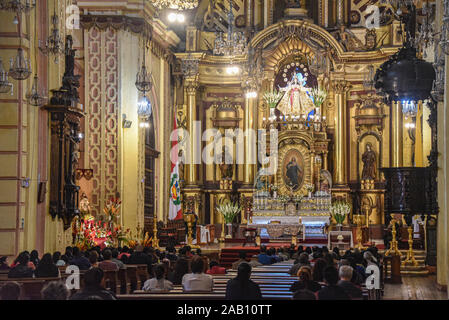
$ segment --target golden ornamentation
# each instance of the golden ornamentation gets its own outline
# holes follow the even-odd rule
[[[412,226],[409,226],[408,228],[409,238],[408,240],[409,248],[407,252],[406,258],[402,263],[403,267],[404,266],[409,263],[413,265],[414,266],[418,266],[418,262],[416,260],[414,256],[413,245],[413,230]]]
[[[392,239],[390,242],[390,248],[385,252],[385,256],[396,255],[400,256],[401,258],[401,254],[399,250],[398,249],[398,243],[396,239],[396,233],[397,233],[395,224],[394,219],[391,221],[392,227]]]

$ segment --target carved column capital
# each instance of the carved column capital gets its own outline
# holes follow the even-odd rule
[[[344,94],[348,92],[351,89],[352,85],[349,81],[343,80],[336,80],[335,82],[334,80],[333,86],[335,93],[340,94]]]
[[[188,79],[190,80],[186,80],[184,85],[185,87],[185,89],[188,95],[196,95],[197,91],[198,91],[199,85],[198,81],[195,79]]]

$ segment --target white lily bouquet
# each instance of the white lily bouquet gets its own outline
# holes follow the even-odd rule
[[[320,108],[320,107],[324,102],[326,99],[328,94],[327,91],[318,87],[314,87],[316,88],[312,88],[310,92],[310,95],[316,108]]]
[[[269,107],[270,108],[275,108],[278,102],[279,102],[283,95],[281,92],[275,91],[268,91],[264,93],[263,98],[265,102]]]
[[[330,213],[333,218],[334,218],[338,225],[341,225],[344,221],[347,215],[349,215],[349,214],[351,210],[351,206],[348,202],[340,200],[336,200],[330,207]]]
[[[314,190],[314,185],[309,183],[307,184],[305,184],[305,188],[308,193],[312,193]]]
[[[227,200],[222,203],[218,205],[217,204],[216,210],[222,215],[225,222],[227,224],[233,223],[236,217],[241,211],[241,206],[236,203],[232,203],[231,201]]]

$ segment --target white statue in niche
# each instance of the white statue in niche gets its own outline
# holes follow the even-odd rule
[[[313,102],[313,101],[308,92],[308,88],[305,87],[306,83],[304,76],[300,73],[294,74],[291,81],[287,83],[287,86],[278,90],[281,92],[285,92],[283,96],[277,107],[277,109],[285,115],[292,115],[297,116],[305,114],[306,115],[315,108]]]

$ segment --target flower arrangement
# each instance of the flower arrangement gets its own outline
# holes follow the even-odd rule
[[[280,195],[278,199],[281,203],[285,204],[289,202],[290,201],[290,197],[289,197],[285,195],[281,195],[281,197]]]
[[[121,205],[121,201],[119,198],[113,197],[107,201],[105,206],[103,209],[103,211],[108,218],[108,221],[113,223],[117,223],[118,218],[120,217],[119,210]]]
[[[221,203],[221,204],[217,205],[216,209],[219,213],[223,215],[224,221],[228,224],[233,223],[234,220],[241,210],[241,206],[236,203],[232,203],[230,200],[226,199],[226,200]]]
[[[310,92],[310,95],[316,108],[318,108],[323,104],[326,99],[328,94],[327,91],[318,87],[314,87],[316,88],[312,88]]]
[[[314,185],[309,183],[307,184],[305,184],[305,188],[308,193],[312,193],[314,190]]]
[[[263,98],[265,102],[269,107],[270,108],[275,108],[278,102],[279,102],[283,95],[283,93],[276,91],[268,91],[264,93]]]
[[[341,200],[336,200],[330,207],[330,211],[331,217],[333,217],[339,226],[340,225],[344,222],[344,221],[346,217],[350,212],[351,210],[351,206],[348,202]]]

